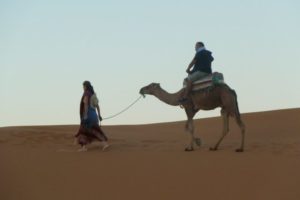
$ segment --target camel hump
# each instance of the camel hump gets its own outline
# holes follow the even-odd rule
[[[201,79],[194,82],[193,83],[193,89],[191,90],[195,91],[209,87],[214,85],[221,84],[225,84],[224,77],[222,73],[217,72],[213,72],[213,73]],[[184,81],[183,87],[186,87],[186,83]]]

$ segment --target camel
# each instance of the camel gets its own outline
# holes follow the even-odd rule
[[[224,83],[211,86],[207,88],[197,91],[193,91],[189,94],[188,101],[182,105],[180,105],[179,101],[185,88],[183,88],[177,92],[172,94],[167,92],[161,88],[160,83],[152,83],[140,89],[140,94],[145,97],[146,94],[155,96],[156,97],[167,104],[174,106],[180,106],[184,108],[187,116],[187,121],[185,127],[186,131],[190,133],[191,138],[191,142],[185,149],[185,151],[194,151],[194,142],[197,146],[201,146],[201,142],[200,138],[196,138],[194,134],[194,127],[193,118],[199,110],[211,110],[221,106],[221,115],[223,119],[223,130],[220,138],[214,146],[209,149],[212,151],[216,151],[222,141],[229,131],[229,116],[234,117],[238,125],[241,130],[241,144],[240,148],[236,149],[236,152],[243,152],[244,150],[245,130],[245,126],[241,119],[240,113],[238,107],[237,96],[234,90]]]

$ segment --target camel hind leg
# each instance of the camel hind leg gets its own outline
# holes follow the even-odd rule
[[[241,116],[239,110],[237,98],[237,95],[235,91],[231,89],[230,90],[232,94],[232,99],[231,104],[230,115],[234,117],[236,121],[236,122],[239,127],[241,131],[241,144],[240,148],[236,149],[236,152],[242,152],[244,151],[245,133],[245,126],[242,120],[241,121]]]
[[[236,149],[236,152],[243,152],[244,150],[245,133],[245,126],[242,120],[241,121],[241,117],[239,114],[235,116],[236,121],[241,131],[241,144],[240,148]]]
[[[223,109],[222,108],[221,113],[223,121],[223,129],[222,134],[220,138],[216,144],[215,146],[210,148],[211,151],[216,151],[218,148],[220,144],[229,131],[229,114]]]
[[[233,90],[232,89],[235,98],[234,99],[234,108],[232,113],[235,119],[237,124],[239,127],[241,131],[241,144],[240,148],[236,149],[236,152],[243,152],[244,150],[245,134],[245,129],[246,129],[244,124],[241,118],[241,116],[239,110],[237,98],[237,95],[235,91]]]

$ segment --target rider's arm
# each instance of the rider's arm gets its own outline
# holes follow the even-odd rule
[[[189,64],[187,69],[186,72],[189,73],[190,73],[191,68],[193,67],[196,62],[196,57],[194,57],[190,64]]]

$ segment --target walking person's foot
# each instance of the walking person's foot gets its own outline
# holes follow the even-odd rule
[[[106,149],[109,148],[111,146],[106,142],[103,143],[102,151],[108,150]]]
[[[80,152],[84,152],[88,150],[85,146],[82,146],[81,148],[76,151]]]

